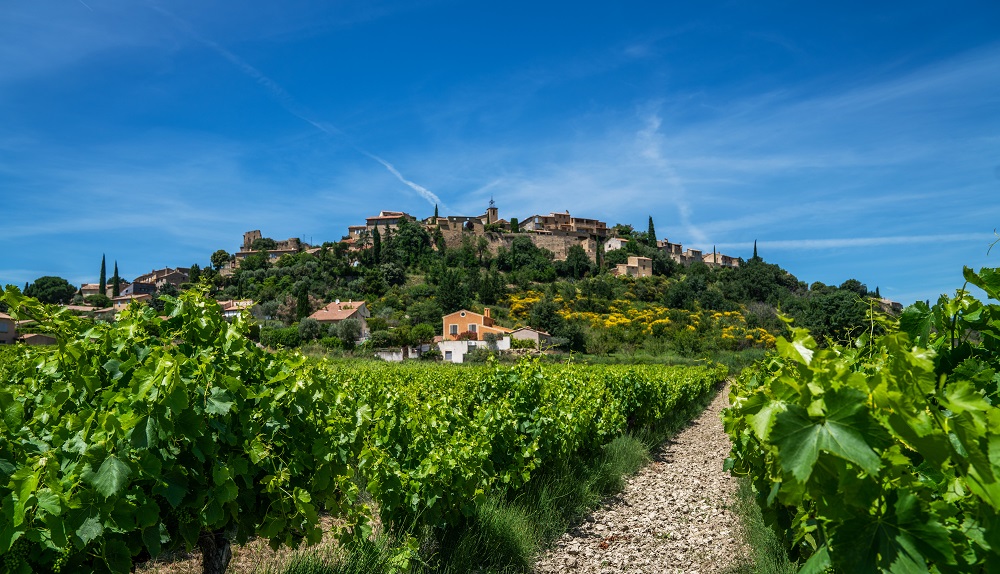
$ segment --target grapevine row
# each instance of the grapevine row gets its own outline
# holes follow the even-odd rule
[[[477,368],[335,364],[307,360],[298,354],[266,353],[247,338],[249,323],[223,320],[215,303],[192,291],[167,301],[164,317],[147,307],[129,307],[114,324],[95,324],[46,307],[9,288],[0,295],[14,317],[34,319],[58,337],[55,348],[27,348],[5,354],[0,366],[0,554],[8,572],[82,571],[128,572],[135,564],[176,549],[224,552],[226,543],[264,536],[275,546],[317,542],[322,536],[319,514],[335,515],[343,539],[367,535],[375,511],[389,528],[445,527],[465,516],[494,488],[517,488],[548,464],[589,453],[623,432],[657,427],[703,396],[726,374],[719,368],[541,366],[535,363]],[[366,490],[375,508],[362,503]]]

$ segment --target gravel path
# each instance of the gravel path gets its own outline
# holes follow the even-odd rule
[[[582,574],[627,573],[695,573],[724,572],[747,553],[739,540],[739,520],[727,509],[737,488],[736,481],[721,469],[731,444],[723,430],[719,412],[727,406],[728,386],[719,391],[712,403],[699,417],[653,453],[653,462],[629,479],[625,489],[587,517],[584,523],[563,535],[536,564],[536,573],[577,572]]]

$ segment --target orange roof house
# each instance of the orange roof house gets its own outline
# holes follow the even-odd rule
[[[485,308],[482,314],[463,309],[443,316],[443,337],[444,341],[453,340],[458,340],[461,334],[470,333],[470,339],[481,340],[485,334],[508,335],[512,330],[494,324],[489,307]]]
[[[308,317],[319,322],[328,324],[335,323],[351,318],[358,320],[361,326],[362,337],[367,337],[369,331],[366,319],[371,316],[365,301],[351,301],[343,302],[338,299],[313,313]]]

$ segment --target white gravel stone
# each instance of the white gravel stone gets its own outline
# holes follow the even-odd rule
[[[557,572],[569,569],[582,574],[654,572],[707,574],[724,571],[747,552],[743,542],[736,538],[738,519],[729,509],[738,484],[722,467],[731,445],[723,430],[720,413],[727,406],[728,388],[722,388],[702,414],[653,453],[653,461],[628,480],[623,492],[610,498],[538,559],[536,572]]]

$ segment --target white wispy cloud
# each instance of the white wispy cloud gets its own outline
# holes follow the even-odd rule
[[[925,244],[929,243],[982,242],[985,246],[999,239],[1000,235],[983,233],[962,233],[957,234],[890,236],[874,237],[831,238],[820,239],[810,238],[775,240],[762,239],[757,242],[758,247],[779,250],[804,250],[813,251],[817,250]],[[754,242],[735,242],[733,243],[721,243],[716,246],[721,249],[748,249],[754,246]],[[709,248],[712,246],[703,244],[695,244],[696,247]]]
[[[315,113],[302,104],[279,84],[245,60],[216,42],[199,34],[189,23],[161,7],[154,6],[153,9],[167,17],[177,26],[197,41],[223,57],[267,90],[272,96],[286,111],[317,129],[326,135],[342,138],[355,150],[379,163],[401,182],[418,194],[432,205],[442,204],[440,198],[425,187],[405,178],[392,164],[380,157],[360,147],[352,141],[349,135],[331,123],[322,119]]]

